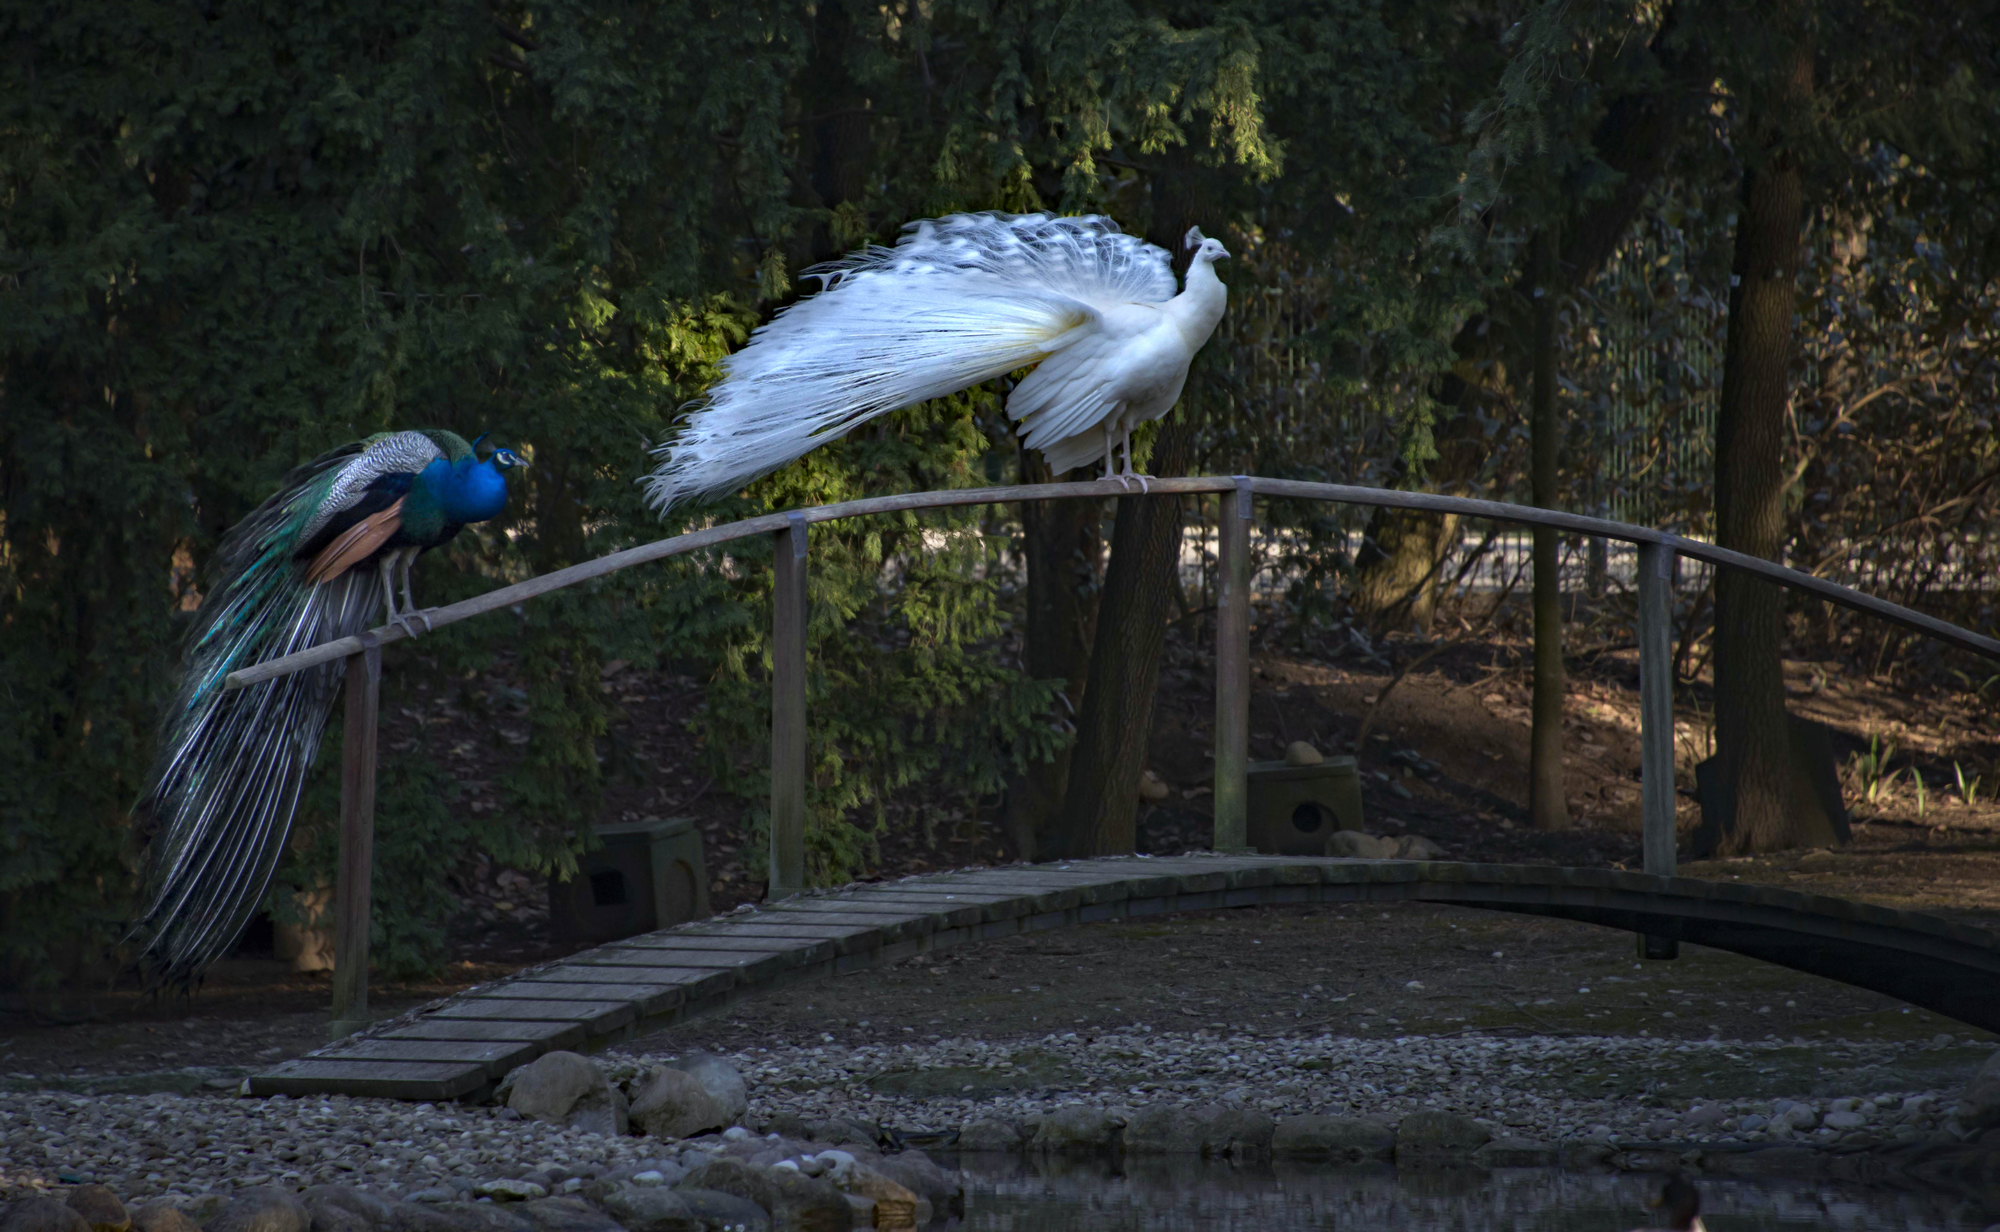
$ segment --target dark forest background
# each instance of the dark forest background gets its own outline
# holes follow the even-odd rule
[[[1035,478],[986,388],[894,416],[718,503],[659,521],[639,500],[647,453],[758,321],[799,293],[799,271],[924,216],[965,209],[1100,211],[1169,248],[1192,223],[1230,244],[1231,317],[1199,359],[1182,408],[1148,443],[1154,473],[1241,473],[1415,486],[1600,512],[1705,535],[1987,630],[1994,622],[2000,347],[2000,11],[1953,0],[1518,2],[975,0],[104,2],[0,4],[0,982],[37,985],[96,968],[119,933],[144,849],[133,822],[182,633],[219,538],[293,464],[372,431],[427,425],[493,436],[532,456],[506,517],[467,534],[419,571],[424,602],[442,602],[710,520],[878,493]],[[890,517],[813,533],[812,873],[831,882],[869,871],[897,792],[1006,817],[1022,849],[1044,855],[1130,850],[1135,725],[1149,714],[1181,526],[1199,509],[1131,498],[1114,511],[1061,507]],[[387,674],[385,708],[509,660],[530,737],[509,759],[498,809],[457,808],[451,771],[418,748],[384,750],[377,955],[394,966],[436,962],[446,902],[423,887],[472,850],[527,870],[567,869],[619,753],[605,664],[675,665],[705,682],[690,724],[716,791],[741,797],[746,834],[762,821],[769,570],[742,557],[680,558],[439,634]],[[1725,851],[1825,840],[1780,804],[1791,784],[1779,649],[1805,640],[1875,671],[1976,672],[1900,635],[1729,580],[1683,607],[1682,672],[1713,671],[1715,739],[1736,789]],[[1290,590],[1268,618],[1294,630],[1424,628],[1463,527],[1278,506],[1259,515],[1294,532]],[[282,891],[324,867],[337,747],[328,747]],[[1559,638],[1551,570],[1536,603],[1540,638]],[[1564,825],[1560,792],[1530,801],[1536,825]]]

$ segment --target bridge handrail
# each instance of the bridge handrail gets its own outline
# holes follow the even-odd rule
[[[1740,571],[1893,622],[1954,646],[2000,661],[2000,641],[1886,600],[1766,560],[1674,534],[1620,522],[1511,503],[1371,487],[1252,477],[1248,477],[1251,494],[1476,517],[1666,548],[1680,555]],[[755,517],[674,536],[579,563],[434,610],[427,623],[435,629],[642,564],[722,544],[787,530],[796,513],[807,525],[901,511],[1034,501],[1108,497],[1135,494],[1115,480],[932,491],[862,499]],[[362,652],[366,637],[383,646],[409,637],[399,626],[383,626],[365,635],[338,639],[228,673],[224,688],[237,689],[291,674]],[[1236,492],[1233,476],[1150,479],[1150,491],[1161,496]]]
[[[1667,581],[1676,554],[1737,570],[1887,620],[1990,659],[2000,660],[2000,641],[1864,593],[1765,560],[1652,529],[1531,506],[1377,488],[1242,476],[1150,479],[1149,490],[1156,495],[1224,494],[1218,528],[1213,848],[1219,851],[1248,851],[1249,641],[1249,529],[1256,495],[1455,514],[1634,543],[1639,549],[1637,586],[1643,867],[1648,874],[1671,875],[1677,863],[1671,661],[1672,600]],[[428,626],[438,628],[652,561],[762,535],[774,535],[771,793],[767,898],[778,899],[805,887],[807,525],[852,517],[971,505],[1131,495],[1117,479],[924,492],[872,498],[770,514],[693,531],[556,570],[428,613]],[[335,1031],[351,1030],[365,1020],[380,648],[410,635],[387,626],[228,673],[224,687],[236,690],[345,658],[346,716],[336,902]],[[1673,938],[1646,936],[1640,951],[1650,957],[1672,957]]]

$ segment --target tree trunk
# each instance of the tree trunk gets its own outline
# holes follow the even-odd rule
[[[1379,633],[1412,624],[1428,634],[1434,619],[1441,565],[1458,532],[1459,516],[1377,509],[1356,559],[1356,570],[1351,602],[1357,611],[1369,617]]]
[[[1784,428],[1801,232],[1802,184],[1797,162],[1782,150],[1745,170],[1734,255],[1723,382],[1718,409],[1715,460],[1717,545],[1775,561],[1781,553],[1784,526]],[[1724,569],[1717,576],[1714,668],[1716,741],[1728,806],[1722,818],[1718,854],[1731,855],[1837,842],[1832,822],[1815,806],[1793,749],[1782,676],[1782,597],[1779,587]],[[1787,65],[1776,105],[1798,117],[1810,103],[1813,70],[1810,45],[1801,40]],[[1767,117],[1761,126],[1766,133],[1781,131],[1783,117]]]
[[[1561,540],[1552,527],[1533,528],[1533,614],[1534,634],[1532,717],[1528,807],[1532,826],[1543,831],[1567,830],[1570,824],[1566,806],[1561,728],[1565,690],[1559,576]],[[1533,384],[1531,416],[1531,500],[1538,507],[1555,508],[1558,502],[1557,469],[1560,426],[1555,395],[1555,325],[1558,283],[1553,243],[1545,233],[1537,235],[1530,250],[1534,323]]]
[[[1034,679],[1062,679],[1071,720],[1081,712],[1095,622],[1102,567],[1101,503],[1094,499],[1056,502],[1023,502],[1020,507],[1027,578],[1023,668]],[[1056,843],[1072,751],[1065,748],[1053,761],[1032,767],[1009,783],[1005,825],[1020,857],[1031,861]],[[1020,450],[1021,481],[1031,483],[1095,477],[1082,471],[1059,477],[1051,474],[1038,451]]]
[[[1608,107],[1592,135],[1592,145],[1603,165],[1623,177],[1608,195],[1598,198],[1563,226],[1560,265],[1567,286],[1586,289],[1613,252],[1665,168],[1686,122],[1706,97],[1712,74],[1703,55],[1677,49],[1673,36],[1681,7],[1672,5],[1651,42],[1626,54],[1657,60],[1659,75],[1648,88],[1620,95]],[[1357,610],[1380,621],[1402,618],[1391,606],[1411,592],[1411,581],[1432,568],[1440,543],[1450,541],[1427,515],[1378,508],[1370,517],[1367,546],[1357,558],[1353,602]],[[1475,413],[1482,391],[1448,375],[1440,399],[1453,409],[1435,433],[1439,457],[1430,469],[1429,480],[1438,491],[1459,491],[1477,477],[1486,449]],[[1453,347],[1461,359],[1510,354],[1507,319],[1477,313],[1458,331]],[[1409,613],[1427,630],[1429,622],[1426,594]],[[1398,466],[1396,483],[1404,482]]]
[[[1104,582],[1062,812],[1061,841],[1047,858],[1129,854],[1135,850],[1138,783],[1143,771],[1167,623],[1177,608],[1181,515],[1180,498],[1169,496],[1120,497],[1110,561]],[[1181,475],[1192,452],[1192,431],[1186,420],[1176,415],[1164,423],[1151,457],[1152,468],[1160,475]]]

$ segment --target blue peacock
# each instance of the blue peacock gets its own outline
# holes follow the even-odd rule
[[[224,691],[223,680],[233,670],[366,630],[379,601],[387,622],[415,635],[414,622],[430,626],[411,593],[410,566],[420,553],[448,542],[464,527],[500,515],[507,500],[506,470],[525,464],[514,452],[495,447],[482,460],[477,446],[446,430],[384,433],[332,450],[288,474],[277,492],[231,530],[220,547],[184,653],[184,678],[163,723],[160,760],[140,812],[153,820],[144,911],[133,927],[144,969],[155,979],[186,986],[228,951],[257,909],[283,852],[301,791],[339,687],[342,666],[332,663],[237,691]]]

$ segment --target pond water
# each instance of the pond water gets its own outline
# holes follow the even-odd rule
[[[1418,1173],[1286,1163],[1238,1168],[1224,1161],[1132,1159],[1119,1166],[967,1154],[955,1162],[968,1173],[965,1232],[1475,1232],[1618,1232],[1659,1222],[1646,1207],[1663,1179],[1655,1175],[1534,1169]],[[1917,1189],[1860,1186],[1841,1182],[1698,1178],[1704,1223],[1711,1232],[1876,1232],[1981,1232],[2000,1218],[2000,1207],[1977,1198]]]

